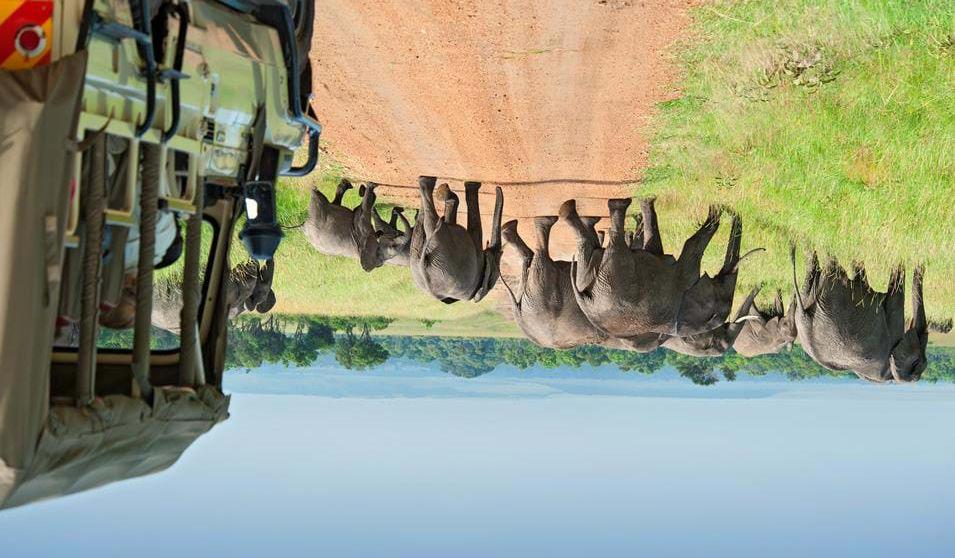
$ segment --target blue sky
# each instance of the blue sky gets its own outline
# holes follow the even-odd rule
[[[263,395],[232,377],[232,418],[198,441],[170,471],[90,492],[0,513],[0,556],[950,556],[955,548],[955,532],[949,527],[955,513],[955,394],[949,386],[873,389],[862,384],[785,384],[766,380],[767,389],[746,394],[705,391],[705,399],[621,386],[624,396],[583,394],[558,382],[534,384],[532,395],[514,395],[512,378],[449,379],[464,388],[460,395],[423,396],[416,380],[435,388],[435,376],[406,380],[413,396],[373,392],[356,377],[325,371],[337,395]],[[348,377],[365,396],[349,394]]]

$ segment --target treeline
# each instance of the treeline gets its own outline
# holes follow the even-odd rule
[[[253,369],[270,362],[290,366],[309,366],[321,355],[331,354],[342,367],[351,370],[367,370],[381,365],[395,357],[422,363],[437,363],[443,372],[470,379],[487,373],[504,364],[523,370],[538,367],[550,369],[613,366],[625,373],[651,374],[670,366],[682,376],[699,385],[711,385],[721,380],[732,381],[740,374],[759,376],[776,371],[793,380],[823,377],[845,377],[849,374],[830,372],[812,361],[798,346],[787,352],[747,359],[733,352],[721,357],[696,358],[660,349],[650,353],[638,353],[594,346],[585,346],[567,350],[544,349],[522,339],[385,336],[372,334],[387,327],[391,320],[383,318],[295,317],[245,318],[230,329],[228,368]],[[955,350],[930,348],[928,367],[921,381],[955,382]]]

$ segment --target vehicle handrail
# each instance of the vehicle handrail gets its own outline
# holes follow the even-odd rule
[[[179,386],[196,386],[205,384],[205,376],[201,354],[198,327],[201,287],[199,279],[200,269],[202,224],[204,203],[204,188],[197,188],[195,202],[197,210],[186,222],[185,254],[182,289],[182,307],[180,315],[180,369]]]
[[[169,15],[174,12],[178,15],[179,23],[179,29],[172,69],[160,71],[160,80],[168,79],[170,84],[171,108],[171,120],[168,128],[162,132],[162,142],[166,143],[176,135],[180,122],[180,95],[179,80],[188,78],[182,71],[187,33],[190,22],[188,9],[181,1],[174,4],[165,1],[160,9],[161,15],[168,19]]]
[[[90,183],[86,189],[86,196],[83,213],[85,238],[82,256],[82,269],[81,306],[78,355],[75,391],[76,404],[81,407],[92,403],[95,397],[95,381],[101,265],[106,200],[105,135],[99,134],[93,140],[89,154],[90,160]]]
[[[319,122],[304,114],[300,95],[301,87],[298,69],[298,56],[291,13],[288,5],[274,0],[263,0],[254,6],[251,13],[259,22],[275,29],[278,34],[288,77],[287,82],[290,118],[307,128],[309,141],[308,158],[305,164],[298,167],[293,166],[282,175],[287,176],[300,177],[309,174],[318,164],[318,144],[322,128]]]
[[[142,185],[140,195],[139,238],[132,366],[132,373],[141,394],[151,401],[152,389],[149,378],[151,348],[150,343],[152,318],[153,287],[155,252],[155,236],[158,213],[158,202],[159,186],[162,169],[161,164],[162,145],[146,144],[142,146],[143,155],[142,170]]]

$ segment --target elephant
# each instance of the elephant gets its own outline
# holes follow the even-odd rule
[[[304,225],[304,233],[309,241],[319,252],[328,255],[358,258],[362,267],[367,273],[384,264],[384,259],[372,223],[372,214],[374,210],[376,184],[368,183],[361,188],[362,203],[354,209],[349,209],[342,206],[342,199],[346,191],[352,188],[352,184],[344,178],[337,187],[334,199],[330,202],[318,189],[313,190],[309,206],[309,214]]]
[[[777,291],[772,308],[762,310],[754,302],[747,316],[742,330],[737,337],[733,346],[735,351],[741,355],[748,358],[766,354],[775,354],[786,348],[791,348],[797,336],[795,320],[796,306],[796,297],[793,295],[788,311],[785,311],[781,292]]]
[[[526,336],[539,346],[558,349],[565,349],[587,344],[601,344],[607,339],[607,335],[593,326],[580,309],[575,298],[571,284],[570,262],[552,259],[549,252],[549,239],[551,228],[558,221],[556,216],[535,217],[534,223],[538,247],[532,251],[517,232],[517,220],[510,221],[503,226],[502,233],[504,242],[516,249],[520,259],[521,279],[514,290],[503,279],[509,295],[514,319]],[[583,218],[586,225],[592,229],[598,218]]]
[[[875,382],[916,382],[926,367],[926,353],[928,329],[923,300],[924,266],[917,266],[914,272],[912,294],[912,317],[906,326],[904,313],[905,293],[905,271],[903,266],[896,267],[891,274],[887,292],[877,292],[870,287],[863,264],[854,263],[852,278],[833,256],[828,256],[825,268],[820,268],[818,255],[814,252],[809,256],[803,289],[799,288],[796,276],[796,249],[794,245],[791,249],[792,277],[796,295],[795,321],[798,341],[807,354],[820,365],[833,371],[850,371],[863,379]]]
[[[480,301],[494,286],[499,276],[499,264],[501,252],[501,222],[503,210],[503,194],[500,188],[496,188],[496,199],[489,244],[482,248],[483,237],[479,201],[480,182],[464,182],[467,207],[467,228],[456,223],[456,211],[445,213],[444,218],[438,218],[434,199],[436,177],[421,176],[419,180],[421,207],[412,235],[410,251],[410,264],[413,281],[418,288],[447,304],[463,300]],[[446,201],[455,204],[457,197],[443,184],[440,191]]]
[[[687,336],[671,336],[662,342],[662,346],[670,350],[686,355],[700,357],[711,357],[722,356],[732,347],[747,323],[752,319],[749,315],[754,304],[754,300],[760,289],[757,287],[751,291],[743,303],[732,321],[723,324],[719,327],[708,332]]]
[[[653,199],[641,200],[641,229],[628,241],[624,228],[626,210],[631,203],[631,199],[613,199],[608,202],[611,220],[607,246],[603,247],[577,214],[575,200],[569,200],[561,206],[559,214],[574,230],[578,239],[577,255],[571,266],[572,286],[580,308],[592,323],[612,337],[629,338],[655,333],[683,337],[709,332],[721,326],[731,311],[739,262],[748,255],[740,257],[742,223],[738,215],[733,215],[732,228],[723,267],[715,277],[700,273],[700,264],[703,253],[719,226],[722,208],[711,205],[707,218],[696,233],[687,240],[678,260],[664,253]]]
[[[413,234],[413,228],[403,213],[404,209],[400,207],[393,207],[389,222],[385,222],[375,209],[372,214],[372,218],[379,245],[379,253],[384,263],[391,265],[409,266],[410,262],[410,247]],[[398,228],[399,219],[404,230]]]
[[[272,286],[275,268],[274,260],[270,259],[261,267],[257,261],[251,259],[236,266],[229,271],[224,287],[229,319],[233,319],[247,311],[255,311],[264,314],[270,311],[276,303],[276,296]],[[154,291],[152,322],[154,326],[176,334],[180,333],[180,314],[182,307],[181,283],[176,282],[157,285]]]

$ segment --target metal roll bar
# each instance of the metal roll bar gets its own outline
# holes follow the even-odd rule
[[[201,251],[202,216],[204,204],[204,188],[197,188],[195,203],[198,210],[188,219],[186,226],[185,255],[182,290],[182,307],[180,317],[180,367],[179,386],[196,386],[206,384],[199,340],[198,321],[201,291],[199,278]]]
[[[77,406],[89,405],[95,399],[95,380],[102,250],[106,200],[105,135],[97,135],[93,141],[90,152],[90,178],[84,201],[83,214],[85,233],[85,242],[83,246],[80,329],[75,395]]]
[[[261,23],[275,29],[278,35],[288,76],[287,83],[290,117],[307,128],[309,140],[308,159],[304,165],[291,168],[282,174],[286,176],[299,177],[307,175],[316,167],[318,160],[319,140],[322,128],[317,121],[304,114],[300,94],[301,88],[298,67],[298,55],[291,12],[286,4],[273,0],[262,0],[249,7],[253,16]]]
[[[151,398],[152,388],[149,380],[150,358],[151,354],[150,339],[152,318],[153,284],[155,253],[155,235],[158,212],[158,198],[160,178],[162,170],[162,147],[154,144],[143,144],[142,149],[143,154],[142,175],[142,186],[140,198],[139,247],[137,271],[136,298],[132,369],[133,376],[143,397]]]

